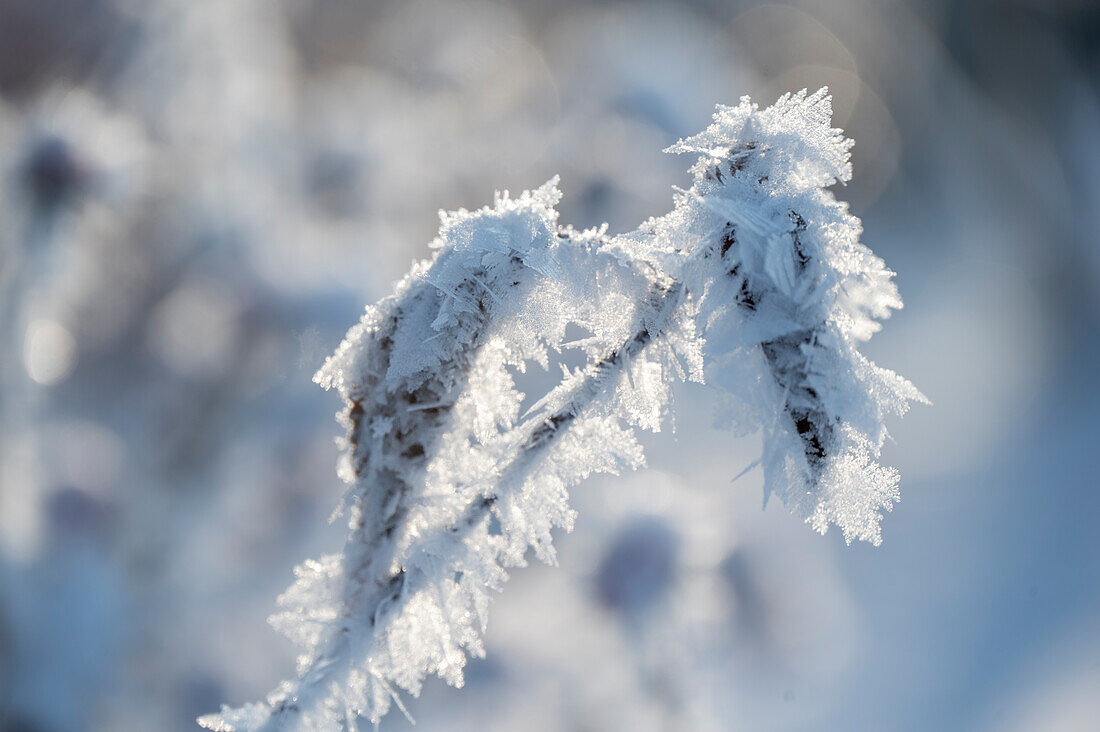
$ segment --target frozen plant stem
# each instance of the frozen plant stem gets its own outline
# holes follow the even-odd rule
[[[350,528],[342,553],[302,564],[271,622],[301,648],[297,678],[283,683],[265,701],[201,718],[200,723],[214,730],[353,730],[361,716],[377,723],[406,692],[416,695],[430,673],[460,686],[467,655],[481,656],[488,602],[531,548],[542,561],[554,562],[551,529],[572,527],[567,490],[592,473],[637,468],[645,462],[635,432],[659,429],[668,409],[671,385],[677,380],[707,381],[724,395],[718,419],[739,429],[763,431],[765,487],[820,532],[838,524],[846,538],[880,542],[879,521],[897,498],[897,473],[875,463],[886,435],[883,419],[924,398],[909,382],[867,361],[856,349],[901,302],[884,264],[859,242],[860,224],[827,188],[850,177],[849,140],[830,126],[830,98],[824,90],[785,96],[763,111],[744,98],[738,107],[719,107],[708,130],[669,149],[697,154],[691,189],[678,192],[673,210],[620,237],[558,226],[556,180],[517,198],[499,195],[493,207],[444,215],[432,259],[416,264],[392,296],[371,307],[315,378],[320,385],[339,390],[347,405],[340,418],[347,431],[339,473],[350,486],[344,502]],[[534,362],[544,367],[562,347],[579,347],[587,359],[523,415],[512,374]],[[577,343],[564,344],[566,326],[578,326],[592,335]]]

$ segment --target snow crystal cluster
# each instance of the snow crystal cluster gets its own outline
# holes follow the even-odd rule
[[[901,302],[885,265],[859,242],[860,223],[826,188],[850,178],[849,140],[830,126],[831,99],[825,91],[787,95],[763,111],[744,97],[738,107],[718,107],[711,127],[669,149],[697,155],[691,189],[677,191],[673,211],[619,237],[600,229],[579,231],[557,224],[557,179],[515,198],[500,194],[492,207],[443,215],[432,258],[416,264],[391,296],[370,308],[314,379],[345,399],[340,419],[346,430],[339,472],[349,486],[342,508],[350,527],[343,552],[302,564],[271,621],[300,647],[298,674],[261,702],[200,719],[213,730],[349,730],[361,716],[376,722],[433,674],[459,687],[467,656],[481,656],[489,600],[531,548],[542,561],[554,562],[551,529],[572,527],[567,490],[594,472],[614,473],[644,464],[636,430],[658,430],[668,413],[671,388],[676,381],[708,382],[723,393],[719,420],[741,431],[762,431],[765,486],[820,533],[835,523],[847,538],[879,543],[881,514],[897,500],[898,473],[875,462],[886,437],[884,417],[924,398],[909,382],[863,358],[857,348]],[[566,371],[558,385],[525,409],[514,377],[534,363],[544,368],[564,349],[576,350],[585,365]]]

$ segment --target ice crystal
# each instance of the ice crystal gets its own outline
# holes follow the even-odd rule
[[[489,601],[530,549],[543,562],[555,561],[551,530],[573,525],[567,490],[592,473],[638,468],[645,461],[635,431],[661,429],[676,380],[706,381],[725,393],[719,418],[740,430],[762,430],[765,487],[821,533],[835,523],[847,538],[880,542],[879,521],[897,498],[897,473],[875,463],[886,435],[883,418],[923,398],[907,381],[865,359],[856,348],[901,301],[884,264],[859,242],[861,224],[826,188],[850,178],[849,140],[830,126],[831,99],[826,90],[785,96],[763,111],[744,97],[738,107],[719,107],[707,130],[668,149],[697,155],[691,189],[678,191],[672,211],[623,236],[559,226],[557,180],[515,198],[500,194],[492,207],[444,214],[431,259],[415,264],[390,297],[370,308],[314,379],[344,399],[340,420],[346,430],[339,473],[349,486],[343,507],[350,526],[343,552],[302,564],[271,622],[301,648],[297,679],[283,683],[266,701],[202,718],[214,730],[351,730],[360,716],[376,722],[433,673],[460,687],[467,656],[481,656]],[[579,350],[585,362],[524,412],[514,376],[531,365],[545,367],[565,348]],[[587,335],[566,343],[567,327]]]

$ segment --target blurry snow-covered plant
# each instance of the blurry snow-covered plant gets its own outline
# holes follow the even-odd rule
[[[825,90],[784,96],[764,111],[744,97],[738,107],[719,107],[706,131],[669,149],[698,155],[691,189],[677,191],[674,210],[623,236],[558,226],[556,179],[516,198],[500,194],[492,207],[443,215],[432,258],[416,264],[391,296],[370,308],[314,379],[345,399],[340,421],[346,429],[339,474],[350,485],[343,506],[351,526],[342,552],[300,565],[271,622],[301,647],[298,674],[262,702],[204,717],[199,722],[213,730],[347,730],[362,716],[377,723],[400,699],[401,689],[416,696],[429,673],[461,686],[467,655],[481,656],[489,599],[532,547],[539,560],[554,562],[551,529],[573,525],[566,491],[591,473],[638,468],[645,461],[635,431],[660,429],[675,381],[710,382],[725,394],[719,420],[741,430],[762,430],[766,492],[776,493],[819,533],[835,523],[847,538],[880,543],[879,521],[897,498],[898,473],[875,463],[885,438],[884,417],[924,398],[909,382],[865,359],[856,348],[901,301],[883,262],[859,242],[860,223],[826,188],[850,177],[849,140],[830,126],[832,100]],[[544,367],[563,349],[576,349],[586,362],[523,412],[513,376],[533,361]],[[566,343],[567,329],[585,334]]]

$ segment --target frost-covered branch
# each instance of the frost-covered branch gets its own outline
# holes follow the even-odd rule
[[[897,497],[897,473],[875,463],[886,434],[882,418],[923,397],[906,381],[862,358],[856,347],[900,301],[884,264],[859,243],[860,224],[825,188],[850,176],[849,141],[830,126],[830,99],[824,91],[785,96],[763,112],[744,98],[737,108],[720,107],[707,131],[670,149],[698,154],[692,188],[678,193],[673,211],[619,238],[557,226],[557,180],[518,198],[499,196],[492,208],[444,215],[433,259],[417,264],[392,295],[368,311],[315,378],[322,386],[339,390],[346,406],[340,417],[347,431],[339,474],[350,485],[344,504],[350,530],[342,553],[302,565],[271,622],[301,647],[298,675],[260,703],[202,718],[203,725],[218,730],[354,730],[357,717],[377,721],[432,673],[460,686],[467,655],[481,655],[489,599],[532,547],[542,561],[554,562],[551,530],[573,524],[566,491],[589,474],[640,467],[644,459],[634,431],[660,428],[676,380],[710,381],[729,396],[718,416],[741,430],[763,429],[765,484],[820,532],[836,523],[847,537],[879,542],[879,519]],[[588,360],[524,413],[512,374],[533,362],[547,368],[552,352],[579,348]],[[577,343],[564,343],[567,325],[591,334]]]

